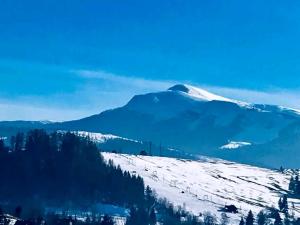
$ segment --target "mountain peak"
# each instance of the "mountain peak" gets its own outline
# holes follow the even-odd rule
[[[183,93],[187,94],[188,96],[198,100],[207,101],[214,101],[212,100],[219,101],[223,101],[237,103],[237,101],[217,95],[209,92],[203,89],[189,85],[183,84],[176,84],[168,89],[168,91],[172,91],[176,92]]]
[[[173,86],[168,89],[170,91],[179,91],[187,93],[189,93],[189,87],[188,89],[187,85],[181,84],[177,84]]]

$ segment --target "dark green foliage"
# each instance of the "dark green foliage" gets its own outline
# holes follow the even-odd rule
[[[204,225],[213,225],[217,224],[217,221],[215,216],[210,213],[206,213],[204,216],[204,222],[203,220]]]
[[[142,150],[140,153],[140,155],[145,156],[149,155],[148,154],[145,150]]]
[[[293,225],[300,225],[300,218],[296,219],[293,223]]]
[[[4,140],[0,138],[0,154],[3,154],[5,150]]]
[[[149,187],[145,188],[141,177],[133,176],[128,172],[123,172],[120,167],[115,167],[112,161],[105,162],[95,144],[87,138],[82,138],[70,133],[55,133],[49,134],[42,130],[33,130],[28,132],[25,139],[23,134],[17,134],[11,141],[10,151],[5,151],[5,146],[0,144],[1,149],[0,153],[0,178],[6,182],[1,183],[0,190],[0,202],[9,201],[11,205],[21,202],[24,207],[24,213],[19,206],[15,211],[15,215],[24,217],[35,221],[45,216],[44,207],[60,207],[65,208],[72,207],[85,209],[94,204],[100,202],[118,205],[131,209],[126,225],[154,225],[158,221],[166,225],[174,225],[178,224],[193,225],[200,224],[196,219],[181,209],[175,210],[173,205],[164,200],[157,200],[155,194]],[[49,225],[77,224],[102,225],[114,225],[113,220],[107,215],[101,220],[93,218],[83,222],[67,216],[47,215],[46,220]],[[214,216],[206,216],[207,225],[217,224]],[[183,224],[180,218],[186,217]]]
[[[241,217],[241,219],[239,223],[239,225],[245,225],[245,222],[243,217]]]
[[[156,218],[156,214],[154,208],[152,208],[150,212],[149,219],[149,224],[151,225],[155,225],[157,220]]]
[[[247,216],[245,225],[253,225],[254,223],[254,217],[252,211],[250,210]]]
[[[279,213],[278,212],[276,213],[274,219],[275,217],[274,225],[283,225],[282,220]]]
[[[288,216],[290,215],[285,214],[284,223],[284,225],[291,225],[291,222]]]
[[[130,216],[127,218],[126,225],[148,225],[149,223],[149,217],[145,209],[144,208],[140,208],[132,207],[130,210]]]
[[[83,206],[99,202],[106,202],[123,206],[136,204],[139,205],[144,205],[144,185],[143,181],[140,177],[132,176],[127,172],[123,172],[119,167],[114,166],[112,162],[106,163],[100,154],[95,144],[87,139],[81,138],[71,133],[62,134],[58,133],[49,134],[42,130],[32,130],[27,134],[25,139],[23,134],[17,134],[11,141],[12,152],[4,154],[0,153],[0,176],[2,181],[0,188],[0,201],[21,202],[27,202],[33,199],[38,201],[61,206],[72,203],[73,206]]]
[[[15,210],[15,216],[18,218],[20,218],[22,213],[22,207],[21,206],[17,206]]]
[[[278,206],[279,206],[279,210],[282,212],[287,213],[288,211],[288,206],[287,195],[283,195],[283,197],[279,199]]]
[[[110,216],[106,215],[105,215],[100,223],[100,225],[114,225],[114,222]]]
[[[227,213],[222,213],[221,216],[221,221],[220,225],[228,225],[229,223],[229,217],[225,214]]]
[[[295,197],[300,197],[300,184],[299,177],[298,175],[294,177],[292,176],[290,180],[289,186],[289,190],[290,190],[292,195]]]
[[[262,211],[260,211],[257,216],[257,225],[266,225],[267,223],[267,215]]]

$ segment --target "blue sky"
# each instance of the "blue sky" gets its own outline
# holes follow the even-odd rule
[[[63,1],[53,0],[44,1],[2,0],[0,10],[0,120],[29,119],[41,119],[60,120],[73,119],[125,104],[133,94],[162,90],[175,83],[184,82],[197,85],[225,96],[247,101],[263,103],[278,104],[295,108],[300,108],[298,97],[300,93],[300,2],[296,0],[288,1],[271,1],[255,0],[251,1],[229,0],[210,1],[200,0],[126,0],[67,0]]]

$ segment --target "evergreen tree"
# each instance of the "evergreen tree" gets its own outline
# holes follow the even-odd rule
[[[4,141],[1,137],[0,140],[0,154],[4,152],[5,150],[5,146]]]
[[[105,215],[102,220],[100,224],[101,225],[114,225],[114,222],[110,216],[106,215]]]
[[[152,209],[149,216],[149,224],[151,225],[155,225],[157,221],[156,216],[156,214],[154,208],[152,208]]]
[[[148,216],[144,209],[140,209],[133,207],[132,207],[130,211],[130,215],[128,219],[127,217],[126,225],[149,225],[149,221]]]
[[[300,218],[297,218],[293,223],[293,225],[300,225]]]
[[[239,223],[239,225],[245,225],[245,222],[243,217],[241,217],[241,219]]]
[[[10,141],[10,150],[13,151],[15,150],[15,143],[16,137],[15,136],[11,136]]]
[[[291,225],[291,222],[287,214],[285,214],[284,223],[284,225]]]
[[[251,210],[250,210],[247,216],[245,225],[253,225],[254,223],[254,216]]]
[[[15,216],[19,218],[21,217],[22,211],[22,207],[21,206],[17,206],[15,210]]]
[[[16,137],[15,138],[15,143],[14,150],[18,152],[22,151],[24,143],[24,134],[22,133],[17,133]]]
[[[294,191],[297,196],[299,196],[300,194],[300,184],[299,177],[298,174],[295,178],[295,191]]]
[[[229,219],[227,215],[225,214],[227,213],[222,213],[221,216],[221,221],[220,225],[228,225],[229,221]]]
[[[206,213],[204,216],[204,225],[213,225],[217,224],[217,220],[216,220],[215,216],[209,213]]]
[[[288,211],[288,206],[287,195],[283,195],[282,202],[282,207],[281,211],[285,213],[289,212]]]
[[[275,222],[274,220],[274,225],[283,225],[282,222],[282,220],[278,211],[276,214],[275,212],[275,218],[274,216]]]
[[[278,207],[280,211],[282,211],[283,205],[282,198],[280,197],[278,201]]]
[[[257,225],[266,225],[267,219],[267,218],[266,214],[262,211],[260,211],[257,216]]]
[[[293,176],[292,175],[289,183],[289,190],[293,192],[294,190],[295,192],[295,180]]]

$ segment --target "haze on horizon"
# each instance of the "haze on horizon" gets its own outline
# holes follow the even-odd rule
[[[135,94],[164,90],[176,83],[186,83],[198,86],[223,96],[249,102],[275,104],[300,109],[300,55],[300,2],[295,0],[286,2],[258,1],[244,2],[236,0],[223,1],[169,0],[162,1],[116,0],[92,1],[68,0],[63,1],[3,0],[0,9],[0,120],[66,120],[79,118],[123,105]]]

